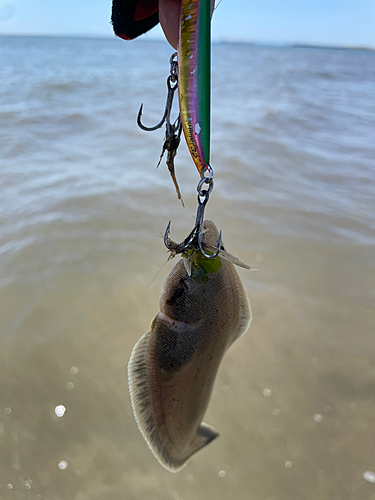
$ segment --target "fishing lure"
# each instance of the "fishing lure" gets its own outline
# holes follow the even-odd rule
[[[196,167],[201,177],[197,187],[198,195],[198,207],[195,227],[182,243],[177,244],[169,238],[170,222],[164,236],[165,246],[170,250],[172,255],[179,253],[186,254],[189,249],[199,250],[204,257],[210,259],[216,259],[221,249],[221,231],[214,251],[207,252],[203,247],[202,228],[205,207],[213,187],[213,170],[210,164],[210,111],[211,59],[211,0],[182,0],[181,10],[180,33],[178,51],[178,83],[180,114],[180,121],[183,129],[186,142]]]
[[[178,198],[181,199],[179,189],[174,172],[174,161],[180,141],[181,125],[190,152],[197,169],[201,177],[210,169],[210,77],[211,55],[211,0],[182,0],[179,44],[178,49],[178,64],[174,53],[170,59],[171,73],[167,80],[168,94],[164,115],[159,123],[152,127],[147,127],[141,122],[143,106],[139,110],[137,121],[140,128],[147,131],[157,130],[166,122],[166,134],[160,161],[165,151],[168,152],[167,164],[177,191]],[[170,121],[170,116],[174,92],[178,87],[180,114],[174,125]],[[178,77],[176,69],[178,65]]]
[[[178,82],[180,113],[180,118],[188,147],[196,167],[202,178],[210,163],[210,84],[211,50],[211,0],[182,0],[180,32],[178,51]]]
[[[211,0],[182,0],[181,9],[180,32],[177,62],[174,53],[170,59],[170,74],[167,79],[168,94],[164,114],[159,123],[152,127],[146,127],[142,122],[143,103],[138,113],[137,122],[140,128],[147,131],[156,130],[166,123],[166,131],[164,144],[158,165],[167,150],[167,164],[177,191],[178,198],[182,200],[174,170],[174,161],[180,141],[181,129],[182,128],[191,155],[201,178],[198,184],[198,207],[195,227],[180,245],[175,243],[169,238],[170,222],[164,236],[164,243],[174,256],[179,253],[185,254],[190,249],[199,250],[203,256],[209,259],[216,259],[220,251],[221,241],[221,231],[219,236],[215,250],[208,252],[203,248],[202,227],[204,216],[204,211],[213,187],[213,171],[210,165],[210,117],[211,29]],[[170,118],[174,93],[178,87],[180,113],[175,122],[171,123]]]
[[[198,207],[195,226],[182,243],[178,244],[169,239],[170,221],[164,236],[164,243],[172,255],[181,253],[185,256],[190,249],[197,250],[207,259],[216,259],[221,249],[221,230],[214,251],[207,252],[203,247],[202,228],[205,207],[213,187],[213,170],[210,164],[210,101],[211,47],[211,0],[182,0],[181,10],[180,33],[178,51],[178,83],[180,114],[180,120],[188,147],[196,167],[201,177],[197,187],[198,195]]]

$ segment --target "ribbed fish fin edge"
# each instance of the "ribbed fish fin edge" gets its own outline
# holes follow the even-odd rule
[[[252,316],[250,302],[246,293],[241,283],[240,290],[240,314],[239,321],[236,333],[235,333],[233,338],[233,342],[247,332],[250,326],[252,320]]]
[[[153,454],[162,466],[171,472],[176,472],[182,469],[185,465],[185,461],[177,463],[170,455],[166,448],[159,434],[161,431],[156,428],[154,416],[152,411],[151,396],[154,391],[153,382],[150,378],[148,373],[146,361],[148,347],[152,332],[148,331],[137,343],[134,347],[128,365],[128,379],[130,398],[134,416],[140,431]],[[155,400],[153,402],[155,407]]]

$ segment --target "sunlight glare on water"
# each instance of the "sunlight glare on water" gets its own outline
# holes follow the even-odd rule
[[[313,418],[315,422],[319,423],[322,422],[323,418],[324,417],[320,414],[315,414]]]
[[[58,405],[57,407],[56,405],[55,412],[56,416],[60,418],[64,416],[66,409],[63,405]]]
[[[370,471],[367,471],[363,473],[363,478],[367,481],[371,483],[375,483],[375,473]]]

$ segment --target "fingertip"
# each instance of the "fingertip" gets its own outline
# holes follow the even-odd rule
[[[178,47],[180,19],[181,5],[182,0],[159,0],[159,17],[160,23],[167,40],[176,51]],[[211,0],[211,17],[214,10],[215,0]]]
[[[159,0],[159,18],[161,26],[168,41],[173,48],[177,50],[179,35],[180,12],[181,8],[181,0]]]

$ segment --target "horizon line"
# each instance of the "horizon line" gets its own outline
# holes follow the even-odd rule
[[[360,50],[375,51],[375,45],[367,45],[335,44],[315,42],[298,41],[298,40],[292,42],[278,41],[241,40],[222,38],[214,38],[211,43],[246,44],[257,46],[268,46],[279,47],[300,48],[333,49],[352,50]],[[0,33],[0,37],[23,37],[46,38],[67,38],[90,39],[104,39],[111,40],[118,39],[115,34],[111,35],[99,34],[86,34],[72,33],[68,34],[28,33]],[[166,41],[161,38],[157,37],[144,37],[136,39],[132,41],[143,42],[154,42],[163,43]]]

